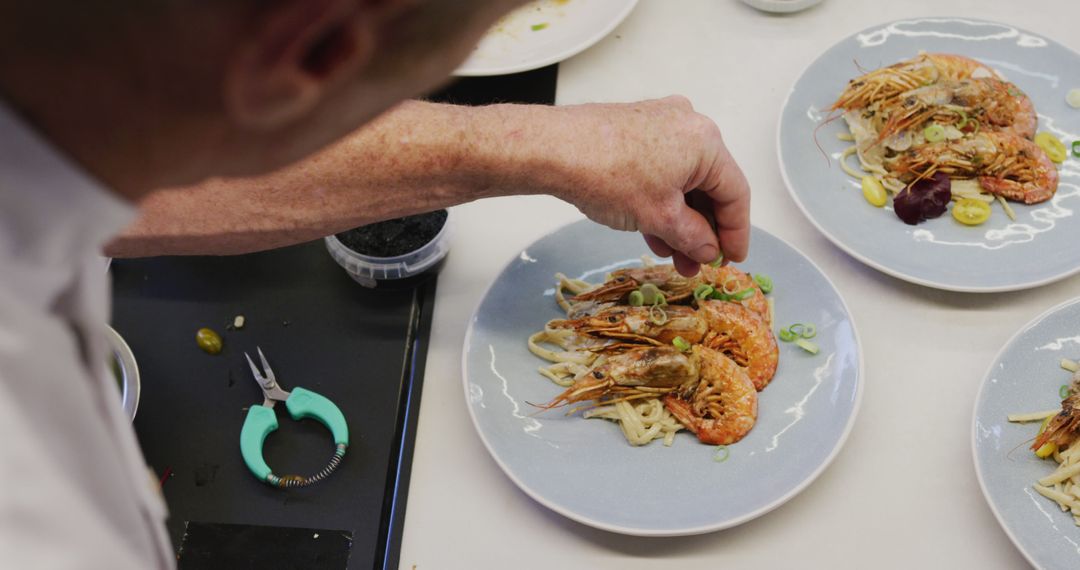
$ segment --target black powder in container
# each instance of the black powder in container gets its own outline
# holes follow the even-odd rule
[[[360,254],[376,257],[393,257],[410,253],[422,248],[434,239],[445,225],[447,218],[446,209],[432,212],[388,220],[360,227],[336,234],[337,239],[348,248]]]

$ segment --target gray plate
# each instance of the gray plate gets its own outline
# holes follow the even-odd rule
[[[1016,424],[1007,422],[1007,414],[1033,412],[1060,408],[1059,388],[1070,381],[1071,374],[1060,367],[1061,358],[1080,359],[1080,299],[1074,299],[1056,307],[1041,315],[1020,330],[1003,348],[987,373],[975,404],[973,431],[974,459],[980,485],[995,515],[1014,543],[1033,565],[1042,568],[1080,568],[1080,527],[1076,527],[1071,516],[1062,512],[1055,503],[1037,494],[1031,487],[1034,482],[1056,469],[1055,461],[1037,459],[1028,448],[1038,429],[1038,423]]]
[[[794,85],[783,108],[777,136],[781,167],[789,192],[812,223],[834,244],[864,263],[886,273],[914,283],[947,290],[978,292],[1019,290],[1049,283],[1080,271],[1080,223],[1074,215],[1080,204],[1080,160],[1070,158],[1061,168],[1061,183],[1056,197],[1043,204],[1028,206],[1012,203],[1019,219],[1012,223],[996,204],[991,220],[979,227],[963,227],[948,214],[912,227],[901,222],[890,208],[876,209],[863,199],[857,181],[844,173],[835,160],[848,144],[838,140],[835,134],[846,131],[841,119],[818,130],[817,139],[832,159],[829,163],[814,143],[814,131],[826,110],[850,79],[860,74],[854,62],[869,70],[915,56],[921,50],[970,56],[1000,71],[1031,97],[1040,116],[1040,130],[1051,130],[1068,145],[1080,138],[1080,112],[1064,103],[1067,90],[1080,86],[1080,55],[1055,42],[1003,24],[967,19],[923,19],[894,22],[865,30],[838,43],[812,63]]]
[[[697,534],[734,526],[772,510],[805,488],[836,455],[851,429],[861,396],[862,364],[858,338],[849,311],[831,282],[803,254],[761,229],[753,229],[749,270],[771,276],[775,283],[775,314],[779,323],[814,322],[821,351],[816,357],[783,343],[777,376],[760,395],[758,424],[745,439],[729,448],[731,457],[723,463],[713,461],[713,447],[700,444],[694,436],[681,432],[671,448],[657,441],[639,449],[628,445],[615,423],[564,416],[562,409],[540,413],[529,404],[548,401],[562,390],[535,371],[543,362],[528,351],[525,340],[549,320],[563,316],[552,297],[555,272],[596,282],[612,269],[640,264],[640,256],[648,251],[638,234],[611,231],[586,220],[564,227],[536,242],[516,256],[491,285],[473,316],[463,347],[463,379],[468,406],[477,431],[497,463],[520,488],[541,504],[580,523],[623,534],[658,536]]]

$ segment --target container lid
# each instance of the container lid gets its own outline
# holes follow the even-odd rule
[[[359,253],[344,245],[336,235],[326,236],[325,241],[329,253],[347,272],[357,282],[367,287],[375,287],[379,281],[405,279],[419,274],[436,264],[445,257],[449,249],[449,237],[454,216],[452,210],[448,210],[446,219],[436,236],[417,250],[393,257],[377,257]]]

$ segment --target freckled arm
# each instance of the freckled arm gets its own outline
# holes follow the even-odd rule
[[[158,191],[143,201],[139,220],[105,249],[110,256],[125,257],[170,254],[236,254],[299,243],[369,223],[433,210],[486,197],[520,194],[549,194],[574,204],[591,219],[615,229],[641,231],[650,247],[660,256],[674,256],[675,267],[685,275],[694,275],[702,264],[716,260],[720,251],[731,261],[743,261],[748,250],[750,186],[724,144],[717,124],[695,111],[686,98],[670,97],[643,102],[558,106],[501,105],[466,107],[407,101],[341,141],[287,168],[255,178],[210,180],[193,187]]]
[[[289,167],[260,177],[237,179],[212,179],[195,186],[160,190],[142,201],[138,220],[106,247],[106,254],[116,257],[135,257],[152,255],[237,254],[296,244],[372,222],[429,211],[494,195],[534,193],[544,191],[527,170],[540,166],[531,157],[533,144],[522,144],[530,124],[543,121],[544,107],[500,105],[476,108],[407,101],[339,142]]]

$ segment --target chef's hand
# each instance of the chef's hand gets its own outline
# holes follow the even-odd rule
[[[571,120],[573,133],[558,143],[557,155],[572,165],[572,185],[551,193],[575,205],[590,219],[618,230],[641,231],[649,247],[659,256],[672,256],[677,269],[684,275],[696,275],[700,263],[712,263],[722,254],[729,261],[744,261],[748,251],[750,190],[744,175],[724,145],[719,128],[712,120],[694,111],[690,102],[680,95],[662,99],[626,104],[593,104],[556,108]]]

